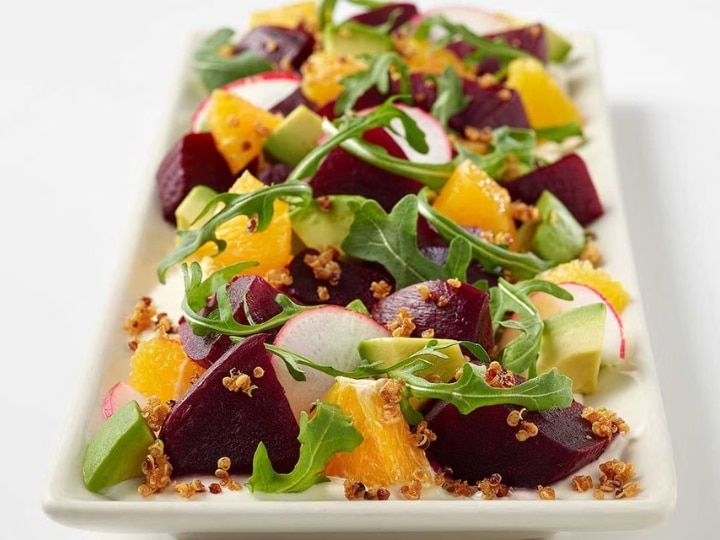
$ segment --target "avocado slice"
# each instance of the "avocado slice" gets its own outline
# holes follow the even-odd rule
[[[603,302],[582,306],[545,319],[540,353],[536,366],[538,374],[546,373],[555,367],[562,374],[571,378],[573,382],[573,392],[588,394],[594,393],[597,389],[597,384],[605,333],[606,306]]]
[[[393,44],[390,32],[380,32],[378,28],[351,21],[347,21],[338,25],[327,26],[324,31],[323,40],[326,52],[340,56],[356,56],[366,54],[375,54],[393,50]]]
[[[299,105],[287,116],[266,140],[263,147],[264,152],[270,160],[286,163],[294,167],[311,151],[318,145],[318,141],[323,134],[322,127],[322,118],[317,114],[304,105]]]
[[[200,214],[210,200],[217,195],[217,192],[208,186],[200,185],[196,185],[188,193],[175,210],[177,229],[182,230],[188,230],[195,220]],[[198,227],[201,226],[213,216],[213,212],[209,212],[194,226]]]
[[[84,482],[88,490],[95,492],[101,492],[113,485],[131,478],[142,476],[141,466],[148,452],[148,448],[155,440],[154,434],[143,417],[136,401],[131,401],[119,409],[101,426],[88,443],[84,458],[82,470]]]
[[[546,25],[543,25],[546,33],[548,60],[550,61],[559,63],[565,61],[572,48],[572,44],[558,33]]]
[[[291,220],[293,229],[297,237],[303,242],[306,247],[321,250],[328,246],[336,249],[339,253],[343,254],[341,247],[343,241],[347,236],[355,216],[349,204],[352,200],[362,204],[364,197],[353,195],[331,195],[319,200],[313,200],[311,204],[305,207],[296,209],[291,212]]]
[[[427,338],[397,337],[380,337],[361,341],[358,346],[358,350],[362,358],[372,363],[379,362],[379,367],[389,367],[407,358],[427,346],[431,339]],[[448,382],[453,379],[458,369],[462,367],[467,361],[459,345],[455,340],[445,339],[432,339],[442,346],[448,345],[440,351],[448,357],[443,359],[432,355],[422,355],[422,359],[433,364],[429,367],[416,373],[420,377],[438,376],[443,382]]]
[[[560,263],[569,261],[576,258],[582,250],[586,241],[584,230],[563,203],[550,192],[545,189],[536,202],[536,206],[540,214],[541,220],[537,227],[532,243],[532,250],[542,258]]]

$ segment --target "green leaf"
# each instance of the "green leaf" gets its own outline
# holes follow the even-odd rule
[[[556,266],[554,262],[542,260],[532,253],[516,253],[481,239],[460,226],[450,219],[440,214],[433,209],[428,200],[428,188],[423,188],[417,196],[418,208],[419,212],[438,232],[446,241],[451,242],[456,238],[462,238],[469,244],[474,258],[490,271],[496,271],[499,267],[508,270],[515,277],[521,279],[531,278],[544,270]]]
[[[274,70],[273,65],[264,58],[253,51],[247,51],[228,57],[217,54],[222,47],[232,47],[231,39],[235,33],[232,29],[224,28],[217,31],[205,40],[196,51],[194,57],[194,67],[207,91],[211,91],[228,83],[238,79],[259,73]]]
[[[265,344],[266,349],[281,359],[286,365],[291,376],[298,381],[305,381],[306,378],[301,366],[305,366],[334,377],[343,377],[355,379],[361,379],[379,376],[386,374],[391,368],[382,368],[378,367],[382,362],[369,363],[363,360],[354,371],[350,372],[341,371],[328,365],[319,364],[308,358],[298,353],[269,344]]]
[[[412,120],[400,109],[392,105],[397,96],[393,96],[384,103],[366,115],[353,117],[347,116],[342,117],[333,123],[326,119],[323,122],[323,129],[329,137],[327,141],[313,149],[293,170],[285,183],[312,177],[323,158],[334,148],[351,139],[362,136],[366,131],[378,127],[388,127],[393,119],[399,118],[404,125]],[[415,126],[422,136],[422,142],[414,141],[420,148],[424,143],[424,134]]]
[[[385,52],[372,56],[369,60],[369,64],[367,69],[345,77],[340,81],[344,88],[336,103],[335,110],[336,114],[342,114],[353,108],[358,99],[373,87],[377,87],[378,91],[383,95],[389,92],[391,80],[391,71],[394,67],[394,72],[400,76],[401,86],[400,94],[410,94],[410,75],[408,66],[396,52]]]
[[[346,309],[368,316],[370,316],[370,313],[367,308],[365,304],[360,299],[356,298],[346,305]]]
[[[431,109],[431,114],[436,117],[443,127],[447,130],[450,117],[465,110],[470,102],[472,97],[464,95],[463,90],[463,81],[453,67],[447,66],[440,77],[436,77],[437,91],[437,97]]]
[[[519,167],[522,174],[527,173],[534,169],[536,160],[533,152],[536,146],[536,134],[532,129],[514,128],[504,126],[493,130],[493,136],[492,151],[482,156],[469,151],[460,145],[456,146],[461,160],[468,159],[494,179],[503,180],[508,160],[512,160],[514,167]]]
[[[555,126],[535,129],[535,134],[538,140],[546,140],[556,142],[561,142],[567,138],[575,136],[582,137],[584,136],[583,130],[577,123],[571,122],[571,123],[559,126]]]
[[[266,229],[271,222],[274,211],[274,201],[279,199],[299,205],[306,206],[312,201],[312,188],[305,183],[295,182],[284,182],[286,183],[269,186],[244,194],[222,193],[212,198],[198,218],[215,209],[218,204],[222,203],[223,207],[198,229],[176,231],[181,241],[166,256],[161,262],[157,269],[159,281],[165,284],[165,276],[170,267],[182,261],[209,241],[215,243],[219,253],[225,250],[226,243],[215,235],[217,227],[237,216],[243,215],[257,218],[256,232],[260,232]]]
[[[472,260],[472,249],[470,245],[464,238],[456,237],[450,242],[447,260],[445,264],[448,273],[462,282],[467,282],[467,270]]]
[[[286,295],[278,294],[275,298],[276,303],[281,307],[281,312],[262,323],[252,324],[243,324],[236,321],[233,316],[233,310],[228,295],[226,286],[237,273],[227,268],[235,269],[255,266],[255,262],[239,263],[239,264],[224,268],[213,274],[206,280],[202,280],[202,271],[199,263],[194,263],[188,267],[187,263],[183,263],[183,271],[185,278],[185,294],[181,306],[184,316],[196,334],[201,335],[206,335],[211,332],[216,332],[235,337],[242,337],[277,328],[299,313],[317,308],[322,306],[302,306],[295,303]],[[207,297],[215,293],[219,307],[204,316],[197,312],[204,307]],[[201,298],[206,299],[200,306]]]
[[[448,279],[452,277],[447,268],[432,261],[423,256],[417,245],[417,228],[418,209],[417,200],[414,195],[407,195],[396,204],[388,215],[375,200],[367,200],[361,203],[351,203],[356,216],[348,234],[342,245],[343,251],[353,257],[382,264],[394,276],[397,290],[417,282],[436,279]],[[454,255],[454,264],[460,262],[460,258]],[[460,273],[461,268],[455,267],[455,271]]]
[[[363,437],[352,424],[350,416],[346,415],[338,405],[321,402],[317,402],[314,416],[309,421],[307,412],[301,412],[299,439],[301,443],[299,459],[292,472],[285,474],[276,473],[269,458],[265,445],[261,442],[258,446],[253,459],[253,474],[245,484],[252,492],[257,491],[271,493],[300,493],[318,483],[329,481],[321,473],[332,456],[339,452],[349,452],[362,443]]]
[[[426,18],[417,26],[415,33],[415,38],[424,40],[429,38],[430,32],[433,27],[438,27],[446,30],[446,36],[442,39],[442,43],[446,44],[452,41],[458,40],[462,40],[476,49],[476,54],[481,57],[494,57],[504,65],[515,58],[530,56],[529,53],[511,46],[501,39],[493,40],[481,37],[473,33],[465,25],[451,23],[444,15],[436,15]]]
[[[192,262],[190,266],[184,265],[182,267],[185,282],[186,298],[189,307],[195,311],[199,311],[206,306],[208,298],[220,287],[226,284],[234,277],[246,269],[257,266],[259,262],[251,261],[247,261],[224,267],[213,274],[207,279],[202,282],[202,269],[198,262]]]
[[[501,388],[490,386],[485,380],[486,367],[470,363],[464,364],[461,379],[451,383],[434,383],[413,374],[427,367],[419,362],[405,366],[399,370],[391,372],[391,376],[405,381],[405,388],[411,397],[439,399],[454,405],[462,414],[468,414],[480,407],[501,404],[511,404],[521,406],[531,410],[544,410],[556,407],[567,407],[573,402],[572,381],[567,377],[560,375],[556,369],[510,388]]]
[[[522,332],[502,350],[499,360],[503,367],[512,371],[520,373],[529,370],[531,377],[535,372],[535,366],[539,352],[544,324],[535,306],[529,298],[530,294],[536,292],[544,292],[565,300],[571,300],[572,296],[564,289],[553,283],[542,280],[526,280],[513,285],[500,277],[498,286],[491,289],[491,316],[493,323],[493,330],[497,331],[500,326],[517,329]],[[504,320],[505,316],[509,312],[517,314],[520,320]]]

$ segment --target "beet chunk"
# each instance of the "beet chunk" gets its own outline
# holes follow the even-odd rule
[[[282,309],[275,301],[278,291],[263,279],[257,276],[238,276],[228,285],[227,289],[235,320],[242,324],[249,324],[245,312],[245,304],[255,323],[261,323],[280,313]],[[233,344],[228,336],[214,332],[201,336],[195,334],[187,321],[183,317],[179,324],[179,333],[183,348],[188,357],[206,368],[213,364]],[[201,312],[205,316],[217,307],[214,297]]]
[[[269,111],[275,114],[280,114],[284,116],[288,115],[296,108],[302,104],[311,110],[315,110],[316,107],[314,103],[307,98],[302,92],[301,88],[298,88],[284,99],[272,107]]]
[[[465,283],[455,287],[442,280],[432,280],[400,289],[376,303],[372,310],[372,317],[381,324],[385,325],[389,322],[397,319],[399,308],[406,308],[413,317],[413,322],[416,326],[410,337],[421,337],[423,331],[434,329],[434,337],[450,339],[471,341],[479,343],[488,351],[492,350],[494,343],[490,311],[490,295],[471,285]]]
[[[515,90],[508,88],[503,85],[495,85],[488,87],[482,87],[476,81],[464,80],[464,94],[470,97],[471,101],[465,109],[450,118],[449,123],[450,127],[460,133],[464,133],[465,127],[473,127],[478,129],[489,128],[493,129],[503,126],[523,128],[529,128],[529,123],[525,110],[519,95]]]
[[[299,70],[301,66],[313,51],[315,40],[311,34],[300,29],[291,29],[274,26],[261,25],[256,27],[249,31],[235,47],[235,52],[240,53],[250,50],[263,57],[271,63],[286,71],[293,70]]]
[[[426,258],[440,265],[444,265],[447,260],[449,252],[449,245],[435,229],[420,215],[417,224],[417,241],[419,250]],[[498,275],[488,271],[481,265],[477,261],[473,260],[469,266],[467,272],[467,282],[474,283],[480,280],[486,280],[489,286],[496,286],[498,281]]]
[[[163,159],[156,173],[156,184],[164,218],[171,224],[176,224],[174,211],[191,189],[197,185],[205,185],[219,192],[227,191],[233,183],[234,178],[225,160],[216,147],[213,137],[210,133],[189,133],[180,138]]]
[[[503,184],[513,200],[519,200],[529,204],[534,204],[544,190],[550,191],[565,205],[581,225],[586,226],[604,213],[603,207],[586,165],[582,158],[578,155],[573,153],[565,156],[554,163],[540,167],[524,176]]]
[[[328,281],[315,278],[312,268],[305,263],[304,259],[306,255],[317,255],[318,251],[309,248],[297,254],[289,266],[289,270],[293,278],[293,284],[283,291],[298,302],[306,305],[327,304],[345,306],[355,299],[360,299],[369,310],[377,301],[370,286],[374,282],[384,281],[394,287],[394,280],[386,270],[380,265],[362,262],[338,261],[341,271],[337,284],[333,285]],[[327,300],[321,301],[318,296],[318,287],[326,287],[329,296]]]
[[[410,3],[392,3],[354,16],[350,19],[356,22],[370,26],[379,26],[384,24],[394,17],[392,26],[390,31],[394,31],[418,14],[416,6]]]
[[[265,168],[258,174],[257,178],[265,185],[272,185],[282,183],[284,182],[293,170],[293,166],[283,163],[275,163]]]
[[[375,200],[388,212],[405,195],[418,192],[423,186],[420,182],[382,170],[351,155],[340,147],[336,147],[328,153],[309,182],[313,189],[314,197],[337,194],[361,195]],[[406,158],[404,152],[383,128],[376,128],[366,132],[362,137],[368,142],[379,145],[386,149],[390,155],[401,158]]]
[[[510,486],[534,488],[538,485],[546,485],[564,478],[598,458],[608,446],[609,439],[596,437],[592,432],[590,423],[580,417],[584,406],[574,401],[570,407],[527,412],[523,416],[524,420],[535,424],[540,432],[522,443],[515,436],[518,429],[508,425],[507,418],[510,411],[521,409],[513,405],[494,405],[479,408],[466,415],[461,414],[456,407],[445,402],[437,402],[426,416],[428,426],[438,437],[427,450],[428,458],[439,466],[452,468],[454,478],[474,483],[496,473],[502,475],[502,482]]]
[[[177,475],[192,474],[214,474],[219,457],[229,457],[232,462],[230,473],[251,474],[253,456],[259,443],[264,442],[275,470],[288,473],[295,465],[299,456],[298,425],[289,406],[284,390],[278,381],[269,355],[263,346],[270,334],[257,334],[233,345],[214,365],[209,368],[172,409],[164,423],[159,436],[164,441],[165,451]],[[252,384],[257,386],[250,396],[242,391],[234,392],[227,389],[222,382],[233,370],[250,375],[257,366],[265,371],[261,378],[252,377]]]

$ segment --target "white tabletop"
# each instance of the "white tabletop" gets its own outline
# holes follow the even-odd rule
[[[46,474],[90,349],[88,335],[99,330],[97,319],[113,287],[121,242],[138,198],[149,149],[160,132],[175,58],[183,52],[187,36],[196,29],[242,25],[246,1],[132,0],[111,3],[76,0],[0,3],[0,217],[3,239],[0,249],[3,306],[0,347],[3,383],[0,393],[0,461],[6,470],[0,498],[0,539],[117,539],[123,536],[77,531],[52,523],[39,508]],[[720,3],[710,0],[610,2],[516,0],[511,6],[500,0],[488,0],[477,5],[508,10],[564,28],[594,33],[599,39],[604,80],[613,127],[636,262],[676,457],[679,491],[676,511],[669,521],[653,530],[589,535],[559,534],[557,539],[707,539],[719,537],[718,460],[720,453],[720,398],[715,397],[720,365],[715,339],[720,325],[717,233],[720,142],[717,43]],[[166,535],[137,536],[143,540],[168,540]],[[280,4],[275,0],[264,0],[255,6]]]

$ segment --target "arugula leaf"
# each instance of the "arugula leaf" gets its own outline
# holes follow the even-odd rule
[[[480,407],[499,404],[512,404],[524,407],[530,410],[544,410],[555,407],[567,407],[573,402],[572,381],[568,377],[560,375],[555,368],[549,372],[524,382],[511,388],[499,388],[490,386],[485,380],[486,367],[470,363],[464,364],[461,378],[451,383],[434,383],[413,374],[427,367],[428,362],[419,361],[392,372],[391,376],[405,381],[405,388],[410,396],[417,398],[430,398],[443,400],[453,405],[463,414],[468,414]]]
[[[394,67],[394,73],[400,76],[400,94],[405,95],[410,94],[410,74],[408,66],[396,52],[383,52],[369,58],[369,64],[367,69],[345,77],[340,81],[344,88],[336,103],[335,112],[341,114],[353,108],[358,99],[370,89],[375,86],[381,94],[388,94],[390,87],[392,70]]]
[[[467,241],[471,249],[473,258],[477,260],[487,269],[492,271],[498,268],[506,269],[519,279],[528,279],[547,269],[556,266],[554,262],[544,260],[531,253],[516,253],[481,239],[434,210],[428,200],[428,188],[424,188],[417,194],[418,212],[432,225],[445,240],[451,242],[456,238],[461,238]]]
[[[464,95],[463,90],[463,81],[453,67],[447,66],[440,77],[436,77],[437,91],[437,97],[431,109],[431,114],[436,117],[447,132],[450,117],[465,110],[472,99],[468,96]]]
[[[279,293],[275,298],[276,303],[282,308],[281,312],[264,322],[255,324],[245,324],[239,323],[234,319],[232,306],[228,295],[226,286],[233,277],[241,270],[258,264],[252,261],[224,268],[215,273],[205,280],[202,279],[202,271],[200,265],[195,262],[188,267],[187,262],[182,265],[185,281],[185,295],[181,304],[181,308],[186,319],[196,334],[201,335],[206,335],[210,332],[218,332],[229,336],[242,337],[279,327],[296,314],[320,307],[321,306],[302,306],[297,304],[285,295]],[[197,312],[204,307],[208,296],[214,293],[219,307],[206,315],[202,315]]]
[[[397,96],[393,96],[384,103],[376,108],[368,114],[363,116],[344,116],[333,122],[325,119],[322,125],[324,132],[330,137],[327,141],[313,149],[293,170],[285,183],[312,177],[323,158],[334,148],[354,138],[362,136],[366,131],[378,127],[389,127],[393,119],[399,119],[408,134],[408,140],[419,152],[427,152],[427,145],[424,134],[406,113],[392,104]],[[397,160],[403,162],[407,160]]]
[[[341,371],[327,365],[319,364],[308,358],[298,353],[269,344],[265,344],[266,349],[280,358],[285,364],[291,376],[298,381],[306,381],[305,373],[300,366],[305,366],[334,377],[340,376],[355,379],[361,379],[383,375],[391,368],[378,368],[379,362],[369,363],[363,360],[354,371],[350,372]]]
[[[299,439],[301,444],[299,459],[292,472],[285,474],[276,473],[271,463],[264,443],[260,442],[253,457],[253,473],[245,484],[251,492],[258,491],[270,493],[298,493],[306,490],[318,483],[330,481],[320,474],[331,457],[338,452],[350,452],[363,442],[363,435],[352,425],[351,418],[336,404],[317,402],[314,416],[309,421],[307,412],[301,412]]]
[[[435,15],[426,18],[420,23],[416,29],[414,37],[423,40],[428,40],[432,27],[439,27],[445,30],[447,34],[443,40],[444,43],[459,39],[474,47],[479,55],[496,58],[503,64],[508,62],[516,58],[531,56],[529,53],[511,46],[501,39],[493,40],[481,37],[473,33],[465,25],[451,23],[444,15]]]
[[[456,147],[462,160],[469,159],[494,179],[503,179],[508,159],[512,159],[516,167],[520,167],[522,175],[535,169],[536,159],[533,153],[536,146],[536,133],[533,129],[513,128],[505,126],[493,130],[493,150],[483,156],[470,151],[458,144]]]
[[[574,122],[563,125],[535,129],[535,134],[538,140],[544,140],[556,142],[561,142],[565,139],[574,136],[583,137],[584,134],[581,126]]]
[[[544,324],[535,306],[528,296],[534,292],[544,292],[564,300],[572,300],[572,296],[564,289],[553,283],[541,280],[526,280],[513,285],[500,277],[498,286],[491,289],[491,316],[493,323],[493,330],[497,331],[500,326],[516,329],[522,332],[504,348],[499,359],[504,368],[520,373],[529,370],[530,378],[535,376],[535,366],[539,352]],[[519,320],[503,320],[508,311],[519,315]]]
[[[225,267],[212,274],[208,279],[202,281],[202,270],[200,264],[193,261],[189,267],[185,264],[181,265],[184,276],[187,303],[190,309],[194,311],[199,311],[206,306],[208,298],[215,293],[218,288],[227,284],[234,277],[244,270],[251,267],[257,266],[260,263],[253,261],[246,261]]]
[[[253,51],[245,51],[239,54],[227,57],[218,53],[222,47],[232,47],[231,38],[235,33],[233,29],[223,28],[218,30],[204,41],[198,48],[194,55],[194,67],[207,91],[211,91],[237,79],[259,73],[273,70],[273,65],[264,58]]]
[[[435,279],[448,279],[453,277],[445,266],[440,265],[423,256],[417,245],[417,229],[418,207],[415,195],[407,195],[397,203],[388,215],[375,200],[366,200],[361,203],[351,202],[351,207],[356,214],[348,235],[341,246],[344,252],[353,257],[382,264],[394,277],[397,289],[423,281]],[[458,263],[463,262],[462,258],[454,254],[453,259],[456,271],[467,270],[459,267]]]
[[[257,218],[257,233],[265,230],[269,225],[272,219],[274,211],[274,201],[279,199],[305,206],[311,203],[312,197],[312,189],[308,184],[299,182],[284,182],[286,183],[269,186],[244,194],[224,193],[218,194],[209,201],[197,219],[214,210],[220,202],[224,205],[222,209],[214,215],[198,229],[176,231],[180,241],[166,256],[159,265],[157,270],[159,281],[165,284],[165,276],[170,267],[182,261],[208,242],[215,242],[219,253],[225,250],[227,243],[216,236],[216,229],[222,224],[239,215],[252,216]]]
[[[456,237],[449,244],[448,256],[445,264],[448,274],[463,282],[467,282],[467,270],[472,260],[472,249],[469,243],[464,238]]]

